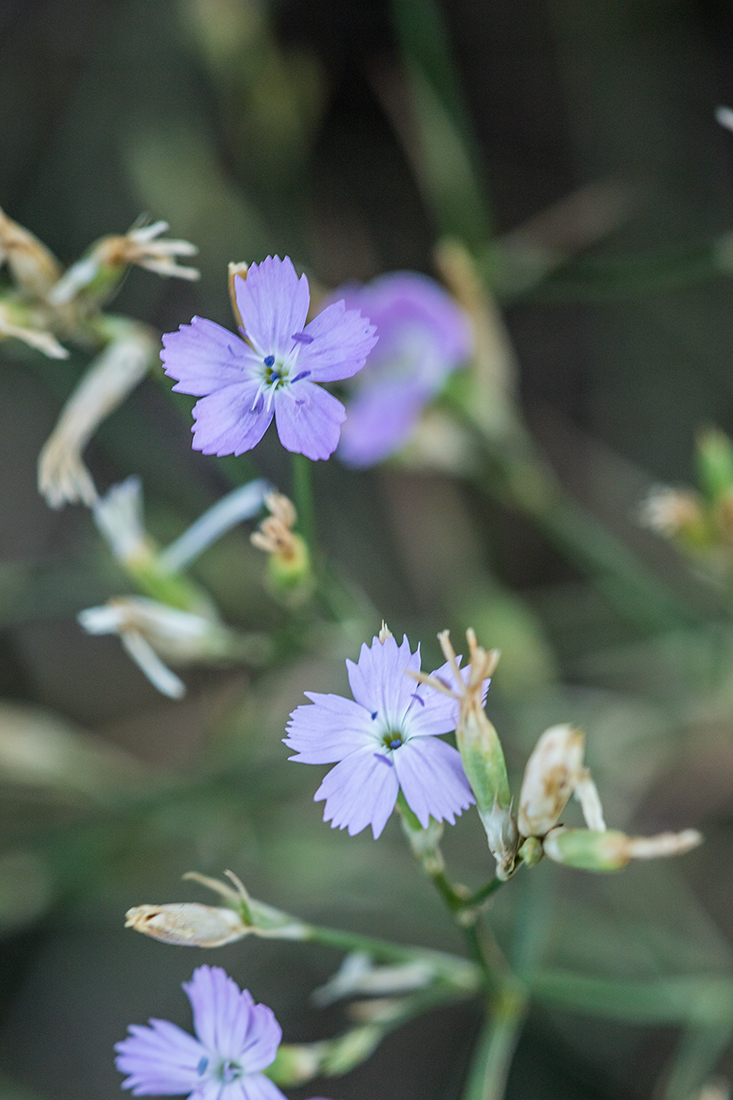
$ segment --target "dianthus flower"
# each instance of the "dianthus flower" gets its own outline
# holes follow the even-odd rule
[[[335,450],[346,414],[342,403],[317,384],[349,378],[361,369],[376,339],[374,326],[356,310],[347,310],[342,300],[331,304],[306,325],[310,299],[307,276],[298,277],[290,259],[275,256],[250,266],[245,277],[234,275],[234,292],[242,323],[241,338],[214,322],[197,317],[176,332],[164,335],[162,357],[166,374],[178,380],[173,389],[202,398],[194,406],[194,448],[206,454],[239,455],[254,447],[261,439],[274,417],[282,446],[313,459],[325,459]]]
[[[151,1019],[148,1026],[130,1025],[128,1037],[116,1044],[118,1070],[129,1075],[121,1084],[135,1095],[188,1095],[197,1100],[286,1100],[277,1086],[261,1072],[274,1061],[282,1032],[270,1008],[255,1002],[247,990],[241,990],[222,968],[203,965],[195,969],[191,981],[182,985],[192,1005],[196,1038],[167,1020]]]
[[[431,818],[450,821],[475,802],[458,751],[438,737],[457,728],[458,701],[406,674],[420,670],[419,648],[413,655],[406,635],[400,647],[385,628],[370,646],[362,645],[358,662],[346,661],[353,700],[331,694],[305,692],[313,705],[300,705],[290,716],[285,744],[298,753],[290,759],[311,764],[336,763],[317,790],[313,801],[326,800],[324,819],[354,836],[370,824],[376,840],[393,810],[401,787],[407,803],[425,829]],[[448,663],[431,675],[450,685],[455,681]]]
[[[346,464],[355,467],[367,467],[384,460],[407,443],[423,408],[440,390],[447,376],[470,357],[472,346],[471,331],[467,315],[439,284],[424,275],[408,272],[394,272],[380,277],[364,287],[344,287],[334,293],[349,307],[365,311],[379,330],[379,343],[369,356],[364,370],[354,384],[351,397],[347,404],[347,419],[342,431],[339,456]]]

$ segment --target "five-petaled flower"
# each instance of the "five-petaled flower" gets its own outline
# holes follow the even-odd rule
[[[262,1071],[274,1061],[282,1033],[272,1011],[264,1005],[256,1004],[247,990],[241,990],[222,968],[203,965],[195,970],[191,981],[183,985],[193,1010],[195,1038],[169,1021],[151,1019],[148,1026],[130,1025],[129,1035],[115,1046],[117,1068],[128,1075],[121,1085],[137,1095],[187,1095],[198,1100],[285,1100],[280,1090]]]
[[[331,304],[306,325],[310,296],[307,276],[298,277],[291,260],[275,256],[250,266],[244,279],[239,273],[233,277],[237,308],[242,321],[242,339],[216,323],[195,316],[190,324],[164,336],[161,356],[167,375],[178,380],[174,390],[200,397],[194,408],[194,448],[211,455],[242,454],[259,442],[275,416],[280,442],[287,450],[303,454],[312,459],[326,459],[335,450],[346,414],[342,403],[316,383],[332,382],[352,376],[362,368],[368,354],[376,342],[375,327],[357,310],[347,310],[342,300]]]
[[[425,829],[432,818],[451,822],[475,801],[457,751],[438,736],[455,730],[459,707],[456,700],[406,674],[420,670],[419,648],[413,655],[406,635],[400,647],[385,629],[369,646],[363,644],[358,662],[346,661],[353,700],[331,694],[305,692],[314,705],[301,705],[291,714],[285,744],[298,753],[290,759],[313,764],[337,764],[327,773],[313,800],[326,800],[324,819],[354,836],[370,824],[375,838],[380,835],[395,806],[400,787],[409,806]],[[432,674],[450,686],[455,682],[448,663]]]

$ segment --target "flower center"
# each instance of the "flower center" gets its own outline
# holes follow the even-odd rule
[[[242,1066],[238,1063],[230,1059],[226,1059],[221,1062],[215,1071],[214,1076],[223,1083],[227,1084],[243,1076],[244,1072]]]
[[[397,731],[389,730],[382,735],[382,742],[385,747],[386,748],[393,751],[402,746],[404,742],[402,735]]]
[[[284,368],[282,364],[276,364],[275,355],[268,355],[264,360],[265,369],[263,379],[265,385],[270,386],[277,387],[278,383],[282,383],[287,376],[287,368]]]

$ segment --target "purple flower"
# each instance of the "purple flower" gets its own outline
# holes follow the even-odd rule
[[[342,430],[339,456],[348,466],[367,467],[383,460],[400,449],[408,441],[423,408],[439,391],[448,375],[469,358],[472,350],[472,338],[468,317],[458,304],[433,280],[417,273],[397,272],[385,275],[362,287],[346,287],[334,293],[349,307],[363,310],[378,327],[379,341],[353,388],[351,399],[347,404],[347,420]]]
[[[272,1011],[262,1004],[255,1004],[248,990],[241,990],[222,968],[203,965],[194,971],[191,982],[182,984],[193,1009],[195,1038],[167,1020],[150,1019],[150,1026],[130,1025],[128,1037],[115,1045],[117,1069],[128,1075],[121,1085],[137,1095],[186,1095],[197,1100],[286,1100],[280,1090],[261,1071],[273,1062],[282,1034]]]
[[[164,349],[161,354],[167,375],[179,381],[172,389],[202,398],[194,406],[194,448],[206,454],[240,454],[256,446],[275,417],[282,446],[313,459],[326,459],[336,448],[345,414],[343,404],[316,383],[346,379],[360,370],[376,340],[374,326],[356,310],[347,310],[342,300],[330,305],[306,325],[310,299],[307,276],[298,277],[290,259],[275,256],[250,266],[245,279],[238,275],[234,278],[237,306],[243,323],[242,338],[211,321],[194,317],[191,323],[163,336]]]
[[[336,763],[315,794],[314,801],[326,800],[324,819],[354,836],[370,824],[376,840],[380,835],[396,803],[399,788],[424,829],[431,818],[454,822],[455,816],[475,802],[458,751],[437,737],[457,728],[458,701],[406,675],[406,670],[420,671],[419,647],[413,655],[406,635],[400,647],[390,634],[384,641],[375,636],[371,646],[362,645],[358,664],[346,660],[353,700],[331,694],[305,692],[314,705],[301,705],[291,714],[285,744],[298,753],[290,759],[312,764]],[[450,686],[454,679],[447,663],[432,674]]]

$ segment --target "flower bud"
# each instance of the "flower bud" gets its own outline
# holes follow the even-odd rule
[[[491,813],[479,812],[486,832],[489,848],[496,861],[496,876],[504,882],[511,876],[515,869],[515,860],[519,844],[519,835],[516,822],[510,806],[505,808],[501,806],[496,798]]]
[[[621,870],[633,859],[649,859],[675,856],[684,854],[700,844],[703,838],[697,830],[689,829],[679,833],[664,833],[651,837],[632,838],[619,831],[611,830],[603,832],[580,829],[568,829],[561,826],[551,830],[544,839],[543,848],[546,855],[556,862],[584,870],[603,872]]]
[[[269,586],[273,594],[285,599],[289,603],[302,603],[310,594],[313,582],[309,550],[305,540],[293,530],[297,520],[296,509],[288,497],[278,493],[270,493],[264,500],[271,514],[250,537],[253,545],[268,554],[268,574]]]
[[[584,734],[566,723],[549,728],[541,735],[527,763],[520,793],[518,820],[520,833],[525,837],[545,835],[557,822],[583,770]]]
[[[160,905],[144,905],[133,907],[127,911],[125,925],[153,938],[172,945],[214,948],[239,940],[252,930],[243,923],[241,916],[232,909],[209,906],[197,903],[168,903]]]
[[[503,751],[497,732],[485,713],[483,702],[485,686],[498,662],[499,654],[496,650],[488,651],[478,646],[474,631],[469,629],[466,634],[469,647],[470,665],[467,683],[460,672],[447,630],[438,635],[444,655],[452,668],[454,680],[460,692],[460,706],[456,740],[466,774],[474,794],[478,811],[487,836],[489,847],[497,862],[497,875],[507,878],[512,874],[519,838],[511,809],[511,797]]]
[[[518,857],[526,867],[530,868],[539,863],[544,854],[541,840],[537,837],[529,837],[522,842],[517,853]]]
[[[699,483],[704,494],[714,504],[733,488],[733,443],[724,432],[713,428],[709,428],[700,432],[697,437],[697,469]]]
[[[701,498],[693,491],[661,485],[652,488],[639,508],[638,519],[640,525],[668,539],[679,539],[684,546],[694,547],[706,545],[710,541],[711,533]]]
[[[436,978],[436,969],[425,960],[417,960],[404,964],[389,966],[374,966],[369,955],[362,953],[353,953],[346,956],[339,970],[326,983],[315,990],[312,995],[313,1002],[320,1007],[325,1007],[338,1001],[356,996],[391,996],[422,989]]]

